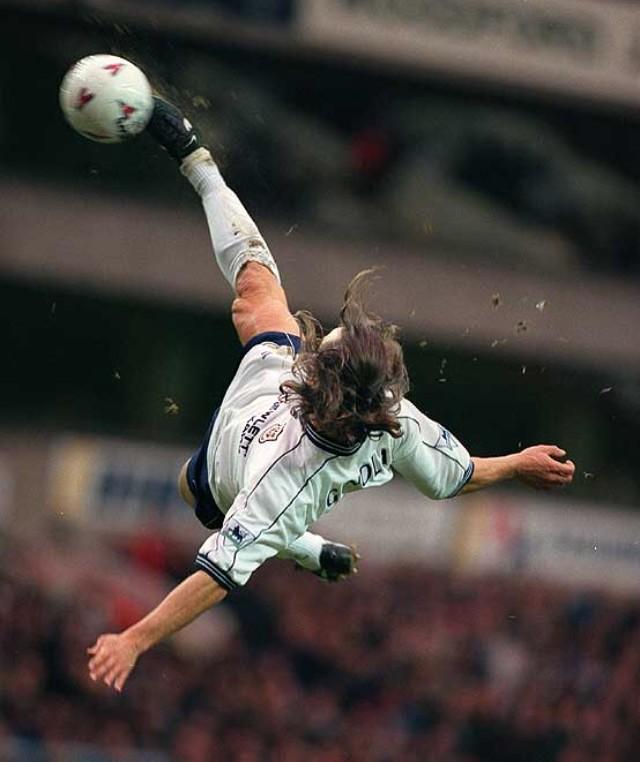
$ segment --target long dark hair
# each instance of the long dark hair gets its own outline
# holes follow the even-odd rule
[[[293,399],[293,409],[302,421],[332,441],[350,445],[363,440],[370,432],[387,432],[396,437],[401,436],[401,427],[397,417],[399,403],[407,391],[409,384],[401,347],[397,339],[397,327],[386,323],[379,317],[366,309],[364,297],[374,271],[370,269],[358,273],[348,285],[340,315],[341,336],[338,340],[321,346],[324,332],[320,323],[308,312],[299,312],[296,316],[301,327],[303,342],[302,351],[294,363],[293,378],[283,383],[281,391]]]

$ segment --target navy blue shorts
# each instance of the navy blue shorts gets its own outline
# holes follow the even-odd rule
[[[200,522],[208,529],[221,529],[224,519],[224,515],[217,505],[211,492],[208,478],[207,451],[213,428],[219,412],[219,408],[215,410],[204,438],[199,448],[190,459],[187,468],[187,480],[189,488],[196,501],[195,513]]]

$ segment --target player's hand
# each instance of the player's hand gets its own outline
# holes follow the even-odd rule
[[[522,482],[537,489],[547,489],[566,485],[572,482],[575,471],[575,464],[570,460],[566,460],[566,452],[557,446],[547,445],[537,445],[521,451],[517,456],[516,477]]]
[[[117,691],[121,692],[126,680],[133,669],[140,653],[133,639],[125,632],[120,634],[106,634],[99,637],[94,645],[87,649],[87,653],[91,656],[88,667],[91,679],[95,681],[102,680],[107,686],[112,687]]]

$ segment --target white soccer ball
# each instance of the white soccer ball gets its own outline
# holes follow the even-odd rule
[[[75,130],[88,139],[103,143],[119,143],[132,137],[144,130],[152,116],[153,104],[151,87],[144,73],[136,66],[123,58],[101,53],[81,59],[67,72],[60,86],[60,105],[66,119]]]

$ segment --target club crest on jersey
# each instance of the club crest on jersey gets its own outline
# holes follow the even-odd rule
[[[246,528],[235,519],[231,519],[226,524],[222,531],[223,536],[231,541],[237,548],[241,548],[252,542],[255,538],[254,534]]]
[[[281,398],[278,398],[265,412],[258,416],[251,416],[246,423],[240,436],[240,440],[238,448],[239,453],[246,457],[251,444],[261,431],[263,426],[274,411],[278,409],[282,403]]]
[[[284,429],[285,428],[284,424],[277,423],[267,429],[260,435],[258,439],[259,443],[263,443],[276,441]]]
[[[446,429],[440,425],[440,434],[438,439],[435,444],[435,449],[448,450],[453,450],[459,446],[458,440]]]

